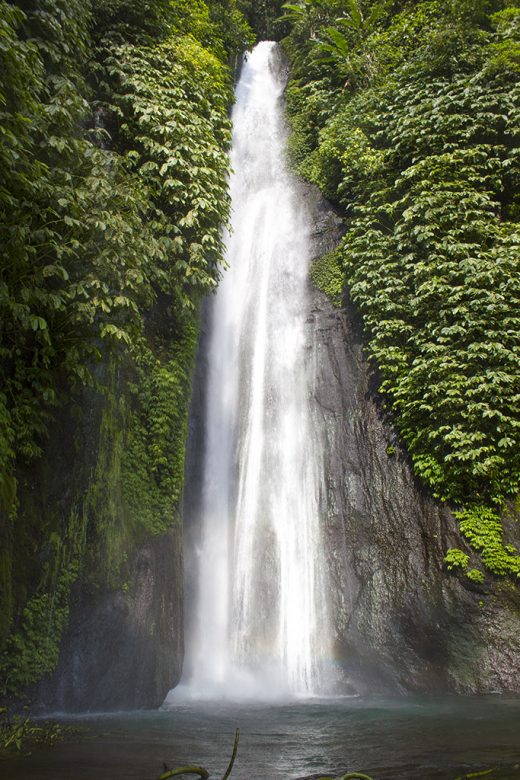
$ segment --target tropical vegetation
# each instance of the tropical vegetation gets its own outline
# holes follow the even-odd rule
[[[457,507],[461,531],[491,573],[520,575],[520,554],[505,540],[502,521],[510,516],[519,488],[519,370],[520,221],[518,128],[520,119],[520,7],[513,0],[303,0],[285,4],[281,24],[290,26],[284,43],[293,66],[287,104],[292,124],[291,155],[295,168],[344,209],[346,233],[338,251],[330,255],[320,274],[336,298],[345,288],[363,316],[370,356],[378,371],[380,385],[418,477],[440,498]],[[468,568],[470,557],[448,553],[448,568]],[[468,569],[473,580],[484,578],[479,569]]]
[[[0,292],[0,677],[7,693],[36,681],[57,664],[61,633],[67,625],[71,587],[78,577],[87,577],[92,588],[125,586],[131,550],[142,535],[162,533],[174,522],[181,492],[192,365],[197,339],[199,301],[217,285],[223,265],[222,228],[228,214],[227,174],[234,62],[253,39],[251,28],[235,0],[220,2],[151,0],[145,4],[130,0],[19,0],[0,0],[0,242],[2,246]],[[49,502],[45,494],[54,492],[52,470],[60,467],[66,455],[86,448],[85,473],[61,481],[61,495]],[[60,441],[51,456],[52,432],[61,427]]]

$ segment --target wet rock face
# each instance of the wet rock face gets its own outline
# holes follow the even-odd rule
[[[91,552],[99,542],[94,521],[85,531],[86,542],[82,554],[82,570],[70,593],[69,623],[62,636],[57,668],[30,691],[35,706],[45,710],[76,711],[80,712],[159,707],[168,692],[180,679],[183,655],[183,574],[182,523],[174,518],[172,509],[171,528],[165,533],[153,535],[131,528],[125,543],[129,561],[115,583],[105,569],[107,564]],[[67,518],[83,512],[82,499],[90,489],[97,462],[104,401],[100,394],[87,392],[81,406],[80,424],[65,416],[50,437],[46,461],[53,464],[52,472],[34,476],[33,491],[41,498],[37,506],[44,520],[51,511],[58,514],[67,533]],[[75,443],[70,431],[75,431],[82,446]]]
[[[73,608],[71,621],[62,643],[59,666],[54,675],[40,686],[39,701],[43,707],[72,711],[92,711],[159,707],[167,693],[180,679],[183,652],[182,617],[182,554],[180,529],[174,528],[170,533],[153,539],[136,551],[127,590],[119,590],[94,596],[79,591]]]
[[[317,427],[324,437],[326,491],[322,502],[337,657],[352,688],[360,692],[379,691],[473,692],[520,691],[520,592],[515,586],[493,580],[480,587],[447,572],[442,562],[448,547],[466,547],[457,532],[457,524],[446,506],[434,501],[414,477],[406,455],[399,446],[394,429],[385,419],[374,376],[363,353],[363,337],[356,311],[349,302],[339,311],[317,290],[312,293],[312,309],[307,320],[319,373],[315,388]],[[332,248],[340,238],[340,221],[313,187],[303,187],[303,195],[313,216],[315,257]]]

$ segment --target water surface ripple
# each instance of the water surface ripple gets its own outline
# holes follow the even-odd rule
[[[163,762],[172,768],[188,763],[202,764],[214,778],[222,777],[231,753],[235,728],[240,727],[241,732],[238,756],[230,780],[293,780],[323,772],[333,776],[356,770],[366,772],[376,780],[451,780],[464,773],[497,766],[500,772],[487,777],[520,778],[520,770],[513,767],[520,762],[520,697],[487,696],[473,697],[378,699],[352,699],[265,705],[208,703],[178,706],[166,711],[84,716],[68,720],[87,729],[54,748],[37,750],[30,757],[2,762],[2,778],[17,780],[155,780],[163,770]]]

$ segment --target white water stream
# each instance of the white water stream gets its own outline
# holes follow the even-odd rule
[[[245,62],[237,89],[233,116],[232,175],[230,183],[233,210],[231,235],[227,236],[228,267],[211,308],[202,509],[196,559],[198,567],[196,603],[191,607],[194,617],[188,630],[185,673],[175,698],[261,698],[319,695],[324,692],[326,659],[330,652],[326,587],[320,535],[320,496],[323,492],[320,438],[312,423],[313,352],[305,337],[310,223],[285,160],[286,134],[282,106],[284,76],[280,53],[276,43],[260,42]]]

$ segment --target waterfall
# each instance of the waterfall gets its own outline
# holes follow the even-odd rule
[[[230,184],[232,203],[232,230],[226,237],[228,270],[210,306],[203,492],[199,537],[196,543],[197,591],[190,628],[184,677],[179,692],[195,698],[309,696],[324,692],[326,659],[330,655],[325,568],[320,537],[320,515],[323,492],[322,446],[312,415],[314,352],[306,337],[308,311],[309,220],[285,160],[287,135],[283,115],[284,66],[278,44],[262,41],[245,60],[237,89],[233,113],[232,174]]]

